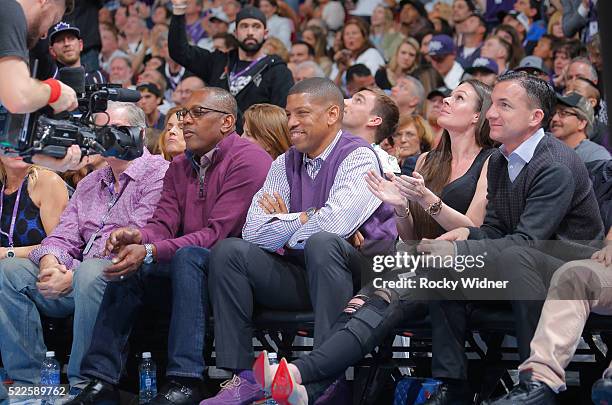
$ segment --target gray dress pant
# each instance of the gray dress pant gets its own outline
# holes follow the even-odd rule
[[[235,370],[251,369],[253,361],[252,334],[254,308],[290,311],[302,311],[315,310],[315,348],[325,340],[332,326],[358,287],[359,271],[367,269],[368,261],[345,240],[331,233],[321,232],[310,237],[306,243],[303,256],[280,255],[266,251],[253,244],[241,239],[232,238],[220,241],[211,251],[209,290],[215,319],[215,345],[217,367]]]

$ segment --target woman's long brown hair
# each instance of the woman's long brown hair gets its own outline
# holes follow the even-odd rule
[[[451,173],[452,156],[450,135],[445,129],[436,148],[429,152],[419,172],[423,176],[425,185],[435,194],[440,196],[444,187],[448,184]],[[491,105],[491,87],[477,80],[470,79],[461,82],[460,84],[467,83],[476,91],[477,99],[473,110],[481,112],[475,126],[475,136],[476,144],[482,148],[494,147],[494,143],[489,136],[489,124],[485,114]],[[419,239],[426,238],[434,238],[440,235],[443,231],[439,224],[416,203],[410,202],[410,209],[413,219],[415,236]]]

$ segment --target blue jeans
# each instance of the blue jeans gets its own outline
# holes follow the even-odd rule
[[[102,302],[99,315],[96,322],[90,347],[82,362],[81,372],[86,376],[98,378],[111,384],[118,384],[127,359],[127,346],[129,335],[141,309],[147,302],[147,296],[153,296],[152,291],[160,281],[167,286],[167,278],[171,280],[172,298],[172,307],[170,329],[168,344],[168,360],[167,375],[202,379],[205,368],[203,352],[205,331],[205,323],[208,306],[206,297],[209,250],[197,247],[186,247],[178,250],[170,263],[141,266],[138,272],[122,281],[109,283]]]
[[[17,383],[36,384],[40,382],[40,368],[47,349],[44,345],[40,314],[52,317],[67,317],[74,314],[73,341],[68,368],[68,376],[71,386],[85,387],[87,379],[80,374],[80,362],[90,342],[91,335],[106,284],[101,274],[102,270],[110,264],[108,260],[97,259],[87,260],[74,270],[73,281],[73,289],[68,295],[55,299],[44,298],[38,291],[36,285],[39,270],[37,265],[27,259],[14,258],[0,260],[0,349],[4,365],[10,377]]]

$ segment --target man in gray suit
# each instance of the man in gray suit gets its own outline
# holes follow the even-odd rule
[[[572,37],[578,32],[582,31],[580,37],[583,42],[588,42],[592,36],[598,32],[597,11],[597,4],[598,0],[561,0],[563,8],[562,28],[563,32],[566,37]]]

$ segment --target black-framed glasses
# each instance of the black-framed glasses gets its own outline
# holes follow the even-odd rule
[[[192,119],[196,119],[201,118],[208,113],[215,112],[223,114],[227,114],[231,115],[231,113],[224,111],[206,107],[202,106],[194,106],[189,109],[183,109],[176,112],[177,118],[182,121],[188,113]]]
[[[580,117],[579,116],[579,114],[569,109],[558,109],[554,112],[557,114],[562,118],[566,118],[570,116]]]

